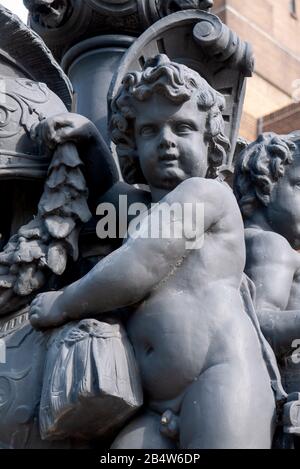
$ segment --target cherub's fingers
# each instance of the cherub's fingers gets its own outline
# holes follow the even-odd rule
[[[36,308],[38,305],[37,301],[35,300],[34,299],[30,306],[29,312],[29,316],[35,307]]]
[[[39,314],[35,313],[36,314],[31,315],[29,319],[32,326],[33,327],[36,329],[39,329],[40,327],[40,318]]]
[[[75,126],[74,122],[72,120],[68,119],[67,118],[64,122],[64,127],[69,127],[73,129]]]
[[[49,126],[48,131],[48,137],[50,141],[51,139],[51,141],[55,139],[56,135],[56,130],[55,132],[54,126]]]
[[[57,141],[60,143],[64,143],[68,141],[70,141],[74,138],[76,138],[73,135],[73,129],[69,128],[61,128],[63,129],[59,129],[56,134]]]
[[[74,125],[73,121],[69,118],[68,119],[68,115],[67,115],[61,114],[63,115],[59,115],[53,118],[53,121],[55,130],[56,130],[67,127],[74,127]]]
[[[31,308],[34,305],[38,304],[43,296],[43,293],[38,294],[36,297],[35,297],[31,303]]]
[[[30,130],[30,137],[32,140],[36,140],[38,139],[38,135],[39,135],[38,129],[40,125],[41,124],[36,124],[38,125],[33,125]]]
[[[45,138],[50,141],[55,137],[56,131],[55,126],[56,128],[55,123],[53,119],[48,119],[46,124],[45,122]]]
[[[39,122],[41,123],[35,124],[33,125],[30,130],[30,136],[32,140],[37,141],[42,141],[43,139],[43,130],[42,128],[44,124],[42,123],[44,122]]]
[[[31,316],[35,314],[39,314],[40,310],[40,306],[39,308],[38,304],[31,304],[29,312],[29,316]]]
[[[30,306],[30,310],[35,306],[37,306],[39,301],[37,296],[31,303]]]
[[[50,147],[52,149],[56,147],[58,143],[57,138],[56,132],[53,127],[53,126],[46,124],[44,128],[42,130],[43,132],[42,137],[42,141],[46,143],[46,145]]]

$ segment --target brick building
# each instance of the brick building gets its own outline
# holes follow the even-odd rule
[[[274,131],[278,133],[287,133],[300,128],[300,0],[215,0],[214,12],[232,29],[243,39],[252,43],[256,60],[255,75],[249,80],[240,132],[240,135],[252,141],[262,131]]]

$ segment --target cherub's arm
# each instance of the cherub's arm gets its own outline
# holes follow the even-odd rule
[[[286,240],[280,236],[273,233],[262,233],[257,236],[251,237],[246,237],[247,256],[246,273],[252,280],[256,287],[256,308],[262,331],[277,355],[291,348],[293,341],[300,337],[300,310],[287,310],[295,271],[295,260],[291,248]]]
[[[86,276],[66,288],[63,292],[42,294],[33,303],[31,309],[31,320],[33,325],[37,327],[48,327],[52,325],[56,325],[71,319],[77,319],[92,315],[110,311],[140,302],[169,275],[179,262],[187,255],[191,240],[189,234],[192,230],[192,219],[183,220],[183,216],[179,215],[170,219],[171,233],[173,228],[180,234],[183,230],[183,222],[186,235],[176,238],[172,236],[164,238],[141,237],[131,238],[120,248],[98,263]],[[222,204],[217,200],[216,187],[220,183],[204,181],[205,190],[195,179],[190,179],[179,186],[171,193],[166,196],[163,201],[169,204],[177,203],[182,204],[186,202],[193,203],[205,203],[204,222],[199,224],[196,231],[195,242],[221,217],[224,206],[224,196],[223,191],[230,192],[227,188],[221,190],[222,194]],[[151,219],[151,227],[160,222],[160,203],[152,210]],[[143,223],[143,228],[147,227],[148,216]]]
[[[92,205],[96,203],[96,199],[110,189],[118,179],[118,173],[116,165],[107,145],[97,128],[90,120],[85,117],[75,113],[64,113],[53,116],[42,121],[32,129],[32,137],[37,140],[41,141],[50,148],[54,148],[58,145],[68,142],[74,142],[85,165],[85,175],[90,192],[90,201]]]

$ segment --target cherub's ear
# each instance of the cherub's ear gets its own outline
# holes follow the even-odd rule
[[[130,150],[127,155],[123,158],[119,158],[122,175],[123,175],[125,182],[132,185],[137,184],[146,184],[146,182],[140,166],[138,154],[136,150]]]
[[[272,190],[274,186],[274,183],[272,183],[268,176],[259,176],[256,180],[256,184],[255,191],[257,198],[263,205],[263,206],[267,207],[270,201],[270,198]]]

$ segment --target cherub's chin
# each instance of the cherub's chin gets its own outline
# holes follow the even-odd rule
[[[176,183],[177,186],[180,182],[181,182],[187,178],[187,177],[183,171],[179,168],[174,166],[169,166],[171,167],[167,167],[160,171],[161,180],[165,182],[167,184],[172,184]]]

